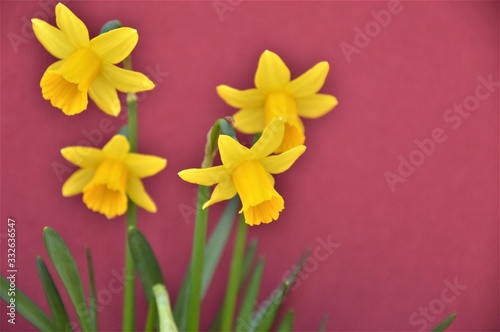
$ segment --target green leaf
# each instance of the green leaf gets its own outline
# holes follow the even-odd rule
[[[128,237],[130,248],[139,276],[143,286],[144,292],[149,303],[155,299],[153,291],[153,286],[156,284],[164,284],[164,280],[159,265],[150,245],[142,233],[137,228],[133,228],[128,230]]]
[[[15,288],[15,295],[11,293],[13,292],[10,288],[10,281],[0,275],[0,295],[7,304],[7,310],[9,313],[9,306],[11,302],[11,298],[15,300],[15,307],[16,313],[21,315],[38,329],[42,331],[54,331],[55,329],[53,322],[46,313],[23,293],[19,289]],[[6,321],[10,319],[7,313]]]
[[[248,276],[250,269],[253,263],[258,244],[258,242],[256,239],[252,239],[249,244],[245,252],[245,257],[244,255],[242,266],[240,283],[240,287],[242,286],[245,281],[247,276]]]
[[[86,249],[86,254],[88,270],[89,278],[89,310],[91,314],[92,319],[91,324],[93,331],[98,331],[98,314],[97,310],[96,289],[95,284],[94,269],[90,249],[88,246]]]
[[[319,327],[318,332],[325,332],[327,327],[328,320],[328,316],[326,315],[325,315],[321,322]]]
[[[45,264],[41,258],[37,256],[37,267],[40,278],[43,286],[47,301],[49,305],[52,315],[54,323],[56,329],[60,331],[72,331],[72,325],[66,310],[59,293],[51,276]]]
[[[457,313],[453,313],[446,318],[438,325],[431,331],[433,332],[439,332],[444,331],[452,324],[456,317]]]
[[[53,229],[46,227],[43,232],[44,236],[45,247],[54,266],[72,302],[77,314],[82,331],[91,331],[92,327],[88,324],[91,322],[92,314],[88,311],[80,275],[73,257],[68,247],[62,238]]]
[[[244,216],[241,215],[238,225],[233,254],[226,294],[221,324],[221,331],[228,331],[233,329],[233,324],[234,314],[241,276],[241,269],[245,246],[247,231],[248,227],[244,221]]]
[[[205,248],[204,259],[204,263],[202,277],[202,300],[210,284],[214,273],[220,261],[221,254],[226,246],[228,237],[235,219],[234,217],[239,203],[239,197],[235,197],[230,200],[225,209],[215,228],[212,232]],[[183,322],[187,321],[187,300],[190,280],[189,269],[188,269],[183,280],[174,308],[174,316],[177,322]],[[181,330],[185,329],[184,324],[178,323]]]
[[[235,215],[240,201],[238,195],[230,200],[219,221],[216,227],[213,231],[205,248],[204,263],[202,282],[202,299],[204,298],[219,262],[223,251],[225,247],[235,219]]]
[[[264,304],[254,315],[248,331],[268,331],[273,325],[275,318],[289,288],[293,283],[297,277],[303,265],[309,254],[308,252],[303,255],[299,261],[279,286],[275,289],[264,303]]]
[[[251,279],[249,283],[244,297],[242,301],[240,309],[237,320],[237,326],[236,331],[244,331],[248,329],[249,323],[252,319],[252,313],[254,309],[254,304],[257,300],[258,295],[264,267],[264,258],[260,258],[255,269]]]
[[[240,290],[246,279],[248,275],[253,262],[257,247],[258,243],[257,239],[253,239],[249,244],[245,252],[242,264],[241,270],[241,274],[239,282],[239,290]],[[211,325],[210,331],[219,331],[220,329],[222,318],[222,311],[223,307],[221,307]]]
[[[289,310],[283,319],[277,330],[279,332],[289,332],[293,331],[293,323],[295,314],[293,310]]]
[[[161,332],[177,332],[178,329],[173,318],[170,303],[169,297],[165,287],[163,284],[157,284],[153,286],[154,293],[156,300],[156,304],[158,309],[158,313],[160,322],[159,326]]]

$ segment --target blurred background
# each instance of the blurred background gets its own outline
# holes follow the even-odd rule
[[[296,309],[296,331],[316,330],[325,314],[329,316],[328,331],[414,331],[431,328],[452,312],[459,313],[451,331],[498,331],[499,327],[499,5],[498,1],[402,2],[289,1],[67,1],[69,8],[84,21],[93,38],[105,22],[114,18],[139,31],[139,42],[132,54],[134,67],[154,80],[157,88],[139,96],[139,151],[168,158],[168,167],[158,175],[144,181],[147,190],[158,205],[158,214],[139,211],[139,226],[149,240],[161,264],[171,297],[175,299],[191,254],[196,186],[181,181],[176,172],[200,165],[207,131],[216,119],[236,112],[216,95],[215,87],[221,83],[240,89],[251,88],[260,53],[268,48],[281,56],[295,78],[320,61],[330,62],[330,72],[321,92],[337,96],[340,105],[318,120],[305,120],[307,151],[288,172],[276,177],[278,191],[284,196],[286,208],[276,223],[250,228],[249,237],[259,239],[259,255],[265,256],[266,264],[259,303],[264,301],[307,247],[313,254],[285,302],[285,308]],[[55,229],[68,243],[82,271],[86,271],[85,246],[91,247],[95,264],[101,331],[116,331],[121,327],[123,258],[125,218],[108,219],[87,209],[80,196],[62,198],[61,185],[76,168],[67,164],[59,152],[62,147],[83,144],[102,147],[126,121],[125,109],[118,118],[109,117],[90,102],[87,111],[69,118],[42,98],[39,83],[44,70],[55,61],[32,34],[30,19],[36,16],[55,25],[53,1],[1,1],[1,274],[7,276],[6,234],[8,217],[16,220],[17,287],[47,310],[35,263],[37,254],[48,262],[41,232],[46,225]],[[207,330],[223,297],[230,256],[226,253],[203,305],[202,327]],[[6,323],[6,304],[1,304],[2,330],[30,331],[34,328],[18,314],[15,325]],[[147,304],[142,296],[136,300],[141,324],[145,320]],[[210,210],[211,230],[225,203]]]

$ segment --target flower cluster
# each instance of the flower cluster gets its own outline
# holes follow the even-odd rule
[[[285,172],[305,151],[305,129],[301,118],[317,118],[332,110],[338,103],[334,96],[317,93],[322,87],[329,70],[328,62],[320,62],[296,79],[291,80],[290,70],[277,54],[266,50],[260,57],[255,77],[255,89],[238,90],[223,84],[217,87],[217,94],[231,106],[240,109],[233,117],[235,128],[245,134],[262,134],[254,145],[248,149],[231,136],[219,135],[218,142],[222,165],[199,169],[188,169],[180,172],[179,176],[186,181],[206,186],[216,186],[209,200],[204,204],[203,208],[238,195],[242,203],[241,211],[248,225],[257,225],[277,220],[284,207],[284,198],[275,190],[273,174]],[[40,83],[43,97],[69,116],[79,113],[87,108],[88,96],[107,114],[117,116],[121,108],[116,90],[129,93],[150,90],[155,86],[144,74],[116,66],[128,56],[138,42],[137,30],[131,28],[121,27],[102,33],[92,40],[84,23],[63,4],[57,4],[56,9],[57,28],[39,19],[32,20],[35,35],[48,52],[60,60],[49,66],[43,75]],[[166,166],[166,160],[158,157],[141,155],[130,151],[130,144],[124,135],[115,135],[102,149],[87,147],[68,147],[61,150],[63,157],[81,168],[66,181],[62,189],[63,196],[83,195],[83,202],[92,210],[111,218],[122,215],[126,212],[129,198],[136,204],[151,212],[156,212],[156,206],[145,190],[140,179],[158,173]]]

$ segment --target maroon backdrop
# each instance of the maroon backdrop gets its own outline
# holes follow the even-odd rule
[[[192,209],[195,187],[180,180],[177,171],[200,165],[206,132],[215,119],[235,112],[218,97],[214,88],[221,83],[242,89],[252,87],[258,58],[266,48],[279,54],[296,77],[319,61],[326,60],[332,66],[322,92],[337,96],[340,106],[321,119],[305,121],[308,149],[290,171],[277,177],[277,188],[284,195],[286,208],[276,223],[252,228],[248,236],[260,240],[258,253],[267,259],[259,303],[264,300],[307,246],[313,250],[305,271],[287,298],[286,307],[296,309],[296,331],[316,330],[324,314],[330,315],[329,330],[412,331],[431,327],[452,312],[459,313],[452,331],[499,331],[499,135],[499,5],[497,1],[423,2],[263,2],[218,0],[201,2],[133,1],[72,1],[67,4],[86,24],[94,37],[106,20],[117,19],[139,31],[140,39],[133,53],[134,67],[156,82],[156,89],[141,95],[139,110],[139,151],[168,158],[168,168],[144,183],[159,208],[155,215],[140,210],[140,228],[150,241],[160,261],[173,300],[189,260],[194,217],[181,212]],[[52,1],[1,1],[1,275],[8,276],[6,239],[8,216],[16,221],[16,286],[47,310],[35,263],[37,254],[47,260],[41,232],[50,225],[66,239],[82,271],[86,271],[84,249],[88,244],[94,256],[100,305],[100,328],[108,332],[121,328],[121,281],[125,225],[123,217],[110,220],[87,209],[79,197],[62,198],[61,185],[75,168],[56,168],[66,164],[58,150],[86,140],[100,148],[126,120],[107,116],[92,103],[80,116],[68,117],[43,100],[38,83],[46,67],[54,61],[33,36],[28,20],[37,16],[54,24]],[[223,296],[230,255],[226,256],[203,305],[202,327],[207,328]],[[17,314],[15,325],[7,323],[7,306],[1,302],[1,330],[32,331],[33,327]],[[146,304],[141,296],[137,302],[141,325],[146,315]],[[211,228],[223,204],[211,211]]]

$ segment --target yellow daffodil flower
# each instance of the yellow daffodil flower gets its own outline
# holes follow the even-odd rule
[[[102,34],[90,40],[87,28],[83,22],[64,5],[60,3],[55,6],[57,28],[40,19],[32,19],[32,27],[37,38],[48,52],[60,60],[49,66],[45,72],[40,82],[43,98],[50,101],[53,106],[59,108],[67,115],[78,114],[87,108],[89,96],[101,110],[110,115],[117,116],[121,111],[120,102],[116,90],[128,93],[151,90],[155,84],[141,73],[118,67],[114,64],[121,62],[131,53],[138,41],[138,35],[135,29],[122,27]]]
[[[277,174],[286,171],[307,148],[303,145],[297,146],[279,155],[271,155],[281,143],[286,129],[282,120],[275,120],[265,129],[261,137],[250,149],[243,146],[228,135],[220,135],[218,141],[222,165],[208,168],[182,170],[178,175],[185,181],[206,186],[217,184],[210,199],[203,205],[203,209],[217,202],[230,199],[238,194],[243,205],[239,212],[244,214],[246,223],[250,225],[258,225],[262,223],[269,223],[278,218],[279,214],[284,208],[284,201],[282,197],[274,188],[274,177],[270,174]]]
[[[108,218],[123,215],[127,209],[128,197],[137,205],[150,212],[156,212],[156,205],[144,189],[141,178],[152,176],[166,167],[166,160],[159,157],[129,152],[130,146],[126,137],[122,135],[116,135],[101,149],[82,146],[65,147],[61,151],[64,158],[81,168],[71,175],[64,184],[62,188],[63,196],[68,197],[83,193],[83,200],[87,207],[93,211],[103,214]]]
[[[278,55],[270,51],[266,50],[260,57],[255,77],[255,84],[256,88],[244,90],[238,90],[225,85],[218,86],[217,91],[220,97],[230,106],[241,109],[234,116],[235,128],[246,134],[253,134],[261,132],[272,121],[281,117],[285,123],[285,135],[282,143],[275,152],[282,152],[304,143],[305,139],[303,122],[300,117],[309,118],[318,118],[333,109],[338,103],[336,98],[331,95],[317,93],[323,85],[329,70],[328,62],[320,62],[302,75],[291,81],[289,69]]]

